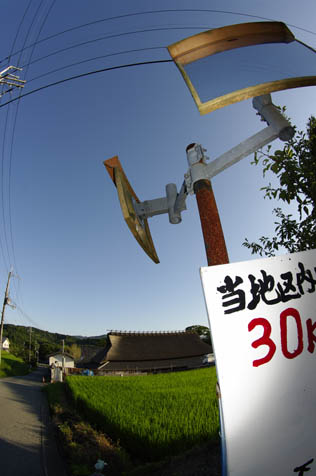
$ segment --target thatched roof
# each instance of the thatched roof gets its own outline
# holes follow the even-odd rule
[[[199,335],[193,332],[187,332],[166,333],[109,333],[108,337],[111,347],[104,357],[101,362],[111,361],[112,362],[131,362],[167,360],[201,356],[212,352],[211,347],[200,339]]]
[[[79,368],[83,368],[87,367],[92,368],[97,368],[100,364],[105,358],[108,348],[109,347],[104,347],[84,345],[85,346],[81,346],[81,356],[76,365],[78,369]]]
[[[99,367],[100,370],[108,372],[129,371],[141,371],[145,370],[149,371],[162,370],[168,370],[185,369],[189,367],[199,367],[203,365],[203,356],[197,356],[195,357],[184,358],[170,359],[156,360],[136,361],[108,361],[103,364]]]

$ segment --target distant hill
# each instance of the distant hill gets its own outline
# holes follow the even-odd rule
[[[108,334],[102,334],[104,335],[96,336],[88,336],[90,337],[82,336],[70,336],[73,337],[79,340],[84,340],[89,339],[91,342],[91,339],[99,340],[102,339],[106,339],[107,335]]]
[[[46,361],[49,354],[62,349],[62,340],[64,340],[65,350],[69,351],[71,346],[77,346],[81,348],[83,345],[102,347],[106,345],[107,340],[106,335],[89,337],[79,336],[73,336],[64,334],[54,333],[33,327],[31,329],[31,358],[35,359],[38,357],[40,361]],[[4,324],[4,329],[3,333],[4,337],[8,337],[10,341],[10,351],[14,354],[27,360],[29,356],[30,340],[30,327],[14,325],[12,324]]]

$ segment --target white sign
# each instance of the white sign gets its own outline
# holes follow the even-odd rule
[[[211,267],[201,268],[201,276],[209,318],[221,394],[222,428],[226,457],[227,474],[232,476],[291,476],[316,475],[316,273],[316,250],[277,257]]]

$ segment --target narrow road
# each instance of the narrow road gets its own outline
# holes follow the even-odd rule
[[[26,376],[5,378],[0,380],[0,452],[1,476],[66,476],[64,464],[58,452],[49,417],[48,407],[45,394],[41,391],[43,386],[42,379],[48,370],[40,368]]]

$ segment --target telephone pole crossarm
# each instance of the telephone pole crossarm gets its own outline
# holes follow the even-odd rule
[[[6,86],[10,86],[9,87],[8,89],[3,89],[0,93],[0,98],[5,94],[12,91],[15,88],[23,88],[26,82],[26,80],[24,80],[20,79],[18,75],[13,74],[13,72],[20,71],[22,71],[22,68],[16,67],[11,65],[4,69],[5,70],[0,71],[0,85]]]

